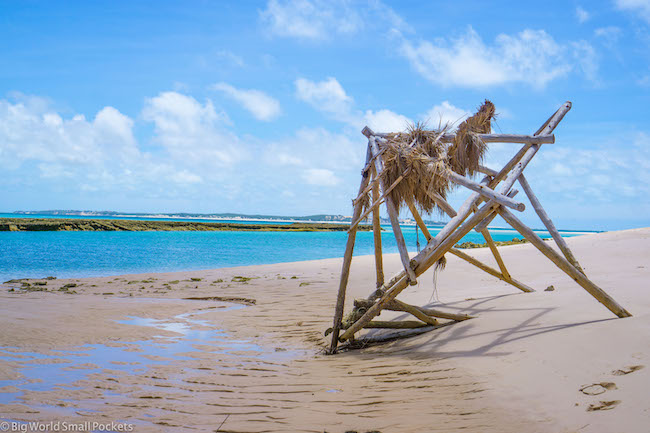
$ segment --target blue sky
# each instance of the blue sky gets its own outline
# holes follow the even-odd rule
[[[495,132],[532,133],[567,99],[574,107],[556,131],[556,144],[545,145],[527,170],[528,180],[560,228],[618,229],[650,225],[650,0],[556,1],[535,4],[471,1],[464,2],[275,0],[231,2],[58,2],[0,1],[0,211],[51,209],[83,209],[146,212],[228,212],[305,215],[319,213],[351,214],[350,199],[356,195],[367,142],[359,132],[365,124],[380,132],[402,130],[408,121],[457,121],[487,98],[494,102],[499,112]],[[491,145],[486,165],[497,168],[518,150],[517,145]],[[529,208],[522,217],[533,226],[540,226]],[[456,206],[468,193],[462,189],[449,199]]]

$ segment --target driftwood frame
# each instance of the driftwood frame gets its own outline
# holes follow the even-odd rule
[[[619,318],[628,317],[632,315],[588,278],[535,195],[523,174],[524,170],[543,144],[554,143],[553,131],[571,108],[571,102],[566,102],[532,135],[477,134],[485,142],[523,143],[524,145],[499,172],[482,166],[480,170],[486,177],[479,183],[453,172],[447,177],[451,182],[469,189],[472,193],[456,211],[441,197],[431,198],[452,218],[434,238],[429,232],[413,203],[406,201],[409,209],[428,242],[425,248],[412,258],[409,256],[399,223],[396,207],[389,193],[403,177],[398,178],[393,185],[385,185],[379,175],[383,169],[382,152],[379,145],[387,134],[375,133],[367,127],[361,132],[368,138],[368,149],[358,196],[353,202],[354,206],[352,221],[348,234],[332,328],[332,337],[329,353],[335,353],[339,342],[354,340],[355,334],[365,328],[415,328],[440,326],[438,318],[456,321],[468,320],[470,316],[453,314],[406,304],[395,299],[407,286],[416,284],[416,279],[447,253],[451,253],[495,277],[510,284],[524,292],[535,291],[510,275],[487,228],[491,221],[499,215],[558,267]],[[355,300],[357,319],[341,332],[346,292],[358,224],[372,213],[375,244],[376,290],[366,299]],[[388,282],[384,281],[379,215],[380,204],[386,205],[404,269]],[[515,181],[519,183],[534,209],[549,232],[562,254],[558,253],[543,241],[508,209],[523,211],[526,205],[513,199],[519,192],[513,188]],[[499,267],[498,271],[454,247],[455,244],[473,229],[483,235]],[[383,309],[406,312],[415,317],[418,321],[372,321]],[[362,198],[372,190],[372,201],[364,214]],[[453,141],[454,134],[441,134],[439,138],[444,142]]]

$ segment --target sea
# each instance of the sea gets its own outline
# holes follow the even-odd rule
[[[62,231],[58,232],[0,232],[0,282],[20,278],[41,278],[52,276],[59,278],[77,278],[155,272],[189,271],[251,265],[280,263],[343,257],[347,239],[347,232],[284,232],[228,231],[197,232],[189,231],[106,232],[94,231]],[[415,253],[427,244],[424,237],[413,225],[402,225],[402,229],[409,251]],[[354,255],[374,254],[373,232],[357,232]],[[383,225],[382,244],[385,253],[396,253],[397,249],[391,226]],[[489,228],[494,241],[506,241],[522,237],[512,229]],[[215,220],[143,217],[103,217],[110,219],[197,221],[214,222]],[[102,218],[65,216],[0,214],[0,217],[57,218]],[[482,243],[484,239],[481,234],[472,231],[461,240]],[[561,231],[563,238],[594,232],[590,231]],[[443,226],[430,226],[429,230],[434,237]],[[541,238],[551,237],[547,231],[535,230]],[[243,220],[218,220],[219,222],[244,223],[251,222]],[[282,224],[278,220],[267,223]]]

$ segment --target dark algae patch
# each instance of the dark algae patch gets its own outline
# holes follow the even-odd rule
[[[464,243],[459,243],[455,245],[456,248],[467,249],[480,248],[484,248],[489,247],[487,243],[463,242]],[[496,246],[500,246],[515,245],[527,243],[526,239],[515,238],[510,241],[496,241],[494,242]]]
[[[300,232],[323,231],[348,231],[349,224],[310,223],[273,224],[233,223],[178,221],[113,220],[91,219],[58,219],[6,218],[0,218],[0,231],[279,231]],[[373,227],[367,225],[360,225],[357,229],[368,231]]]

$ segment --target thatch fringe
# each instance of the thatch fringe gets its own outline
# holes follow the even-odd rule
[[[435,210],[442,215],[442,211],[431,198],[428,192],[435,192],[446,199],[448,193],[453,187],[443,174],[450,170],[462,175],[472,175],[477,172],[487,148],[476,134],[489,133],[491,129],[491,122],[495,115],[494,105],[487,99],[474,115],[465,120],[458,128],[454,141],[450,144],[442,143],[440,139],[450,126],[446,125],[437,130],[427,130],[424,124],[418,122],[409,126],[406,131],[387,135],[386,141],[380,143],[383,153],[384,170],[381,174],[384,185],[390,185],[403,174],[405,178],[396,186],[390,194],[398,209],[410,198],[421,211],[428,214]]]

